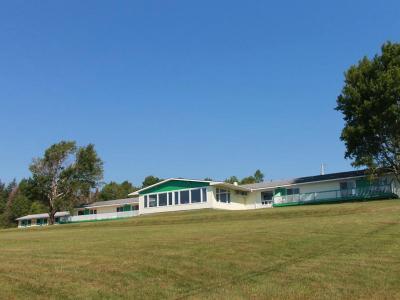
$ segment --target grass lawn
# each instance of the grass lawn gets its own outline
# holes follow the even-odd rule
[[[113,221],[64,225],[40,228],[0,230],[0,299],[47,299],[150,298],[229,299],[252,298],[289,298],[302,299],[309,298],[330,299],[335,298],[358,299],[400,299],[400,199],[368,202],[278,208],[250,211],[227,211],[207,210],[153,215]]]

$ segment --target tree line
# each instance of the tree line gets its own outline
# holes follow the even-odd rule
[[[139,189],[160,182],[160,178],[150,175],[144,179],[141,186],[137,187],[127,180],[121,183],[113,182],[103,183],[103,163],[92,144],[85,146],[77,146],[75,141],[62,141],[47,148],[43,156],[34,159],[29,167],[31,176],[18,182],[14,180],[7,184],[0,181],[0,227],[11,227],[16,225],[16,218],[30,214],[49,213],[49,223],[53,224],[55,220],[55,215],[57,211],[71,210],[77,206],[94,202],[125,198],[131,193]]]
[[[53,224],[55,220],[56,211],[71,211],[74,207],[93,202],[127,198],[129,194],[139,189],[158,183],[164,179],[152,175],[146,176],[140,186],[136,186],[127,180],[120,183],[114,181],[103,183],[103,163],[92,144],[85,146],[77,146],[75,141],[62,141],[47,148],[43,156],[34,159],[29,167],[32,174],[29,178],[25,178],[18,182],[14,180],[7,184],[0,181],[0,228],[16,226],[16,218],[30,214],[49,213],[49,223]],[[252,175],[239,180],[235,175],[228,178],[224,182],[243,184],[261,182],[264,176],[259,169]],[[210,181],[213,179],[205,178]]]

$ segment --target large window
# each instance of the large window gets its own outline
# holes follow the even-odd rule
[[[194,189],[196,190],[191,190],[191,203],[197,203],[201,202],[201,190],[199,189]]]
[[[175,200],[174,198],[175,204],[176,205],[180,204],[179,203],[179,192],[174,192],[174,196]]]
[[[196,188],[198,189],[193,189],[177,191],[163,193],[144,195],[144,208],[151,207],[160,207],[170,205],[176,205],[183,204],[196,203],[207,202],[207,188]],[[227,195],[222,196],[222,201],[226,202],[230,202],[230,196],[229,191],[225,191]]]
[[[167,193],[162,193],[158,195],[159,197],[159,206],[166,206],[167,204]]]
[[[180,191],[180,204],[188,204],[190,202],[189,199],[189,191],[187,190],[185,191]]]
[[[300,193],[300,189],[298,188],[290,188],[288,189],[287,190],[287,195],[295,195]]]
[[[273,191],[265,191],[267,192],[262,192],[261,195],[262,199],[261,200],[261,204],[264,205],[271,205],[273,202]]]
[[[202,202],[207,202],[207,189],[206,188],[202,188]]]
[[[172,205],[173,203],[172,195],[173,195],[171,191],[169,194],[168,192],[168,205]]]
[[[230,192],[229,190],[221,189],[217,188],[216,191],[216,198],[218,202],[229,203],[230,203]]]
[[[155,194],[151,195],[149,195],[149,207],[156,207],[157,205],[157,195]]]

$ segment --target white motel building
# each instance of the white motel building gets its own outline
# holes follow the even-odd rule
[[[393,176],[387,175],[371,182],[368,178],[365,170],[361,170],[304,177],[287,180],[263,182],[252,184],[240,185],[217,181],[196,180],[179,178],[171,178],[141,189],[128,195],[130,198],[91,203],[77,208],[72,212],[57,212],[56,217],[56,223],[67,223],[97,221],[133,217],[147,214],[201,209],[246,210],[299,205],[395,198],[400,197],[400,186]],[[18,218],[18,227],[42,226],[48,224],[48,213],[36,215],[29,215]]]

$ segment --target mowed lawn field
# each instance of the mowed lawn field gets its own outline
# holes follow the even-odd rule
[[[400,200],[381,201],[279,208],[250,211],[226,211],[206,210],[143,216],[129,219],[103,222],[74,224],[39,228],[0,230],[0,299],[119,299],[123,298],[136,299],[186,298],[193,299],[236,299],[249,298],[258,299],[283,298],[304,299],[308,298],[331,299],[400,299]]]

